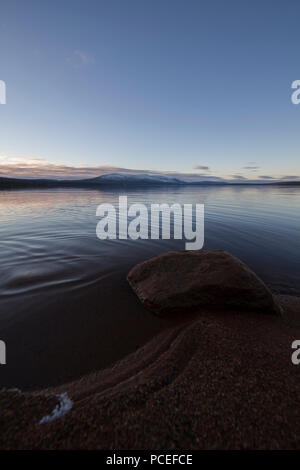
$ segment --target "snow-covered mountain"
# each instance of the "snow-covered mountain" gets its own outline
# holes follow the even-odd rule
[[[145,173],[135,174],[128,174],[112,173],[110,174],[102,175],[98,177],[90,179],[85,181],[95,184],[111,184],[115,183],[122,184],[184,184],[184,181],[177,178],[170,177],[161,175],[150,175]]]

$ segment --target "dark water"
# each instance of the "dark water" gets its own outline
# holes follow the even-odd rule
[[[184,241],[164,240],[119,240],[101,241],[96,236],[96,207],[103,202],[118,204],[118,195],[128,195],[128,203],[205,203],[205,249],[225,249],[236,255],[252,268],[277,292],[300,295],[300,187],[231,187],[192,187],[119,191],[115,190],[34,190],[0,192],[0,338],[7,343],[7,365],[0,368],[0,385],[30,388],[63,382],[113,362],[138,347],[169,323],[154,317],[141,307],[125,281],[128,270],[136,263],[171,249],[184,249]]]

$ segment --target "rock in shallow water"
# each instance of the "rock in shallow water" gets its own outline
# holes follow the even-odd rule
[[[281,308],[266,285],[245,264],[225,251],[206,251],[176,251],[167,253],[151,259],[135,266],[129,273],[127,279],[134,291],[145,306],[158,315],[162,316],[180,313],[188,313],[205,308],[229,310],[233,309],[257,311],[272,314],[281,314]]]

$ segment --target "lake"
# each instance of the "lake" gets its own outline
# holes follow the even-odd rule
[[[0,191],[0,338],[7,344],[7,365],[0,367],[0,386],[17,386],[27,390],[61,383],[106,366],[139,347],[160,330],[170,324],[170,320],[156,318],[141,305],[127,284],[126,275],[133,265],[158,254],[175,249],[184,249],[185,240],[99,240],[96,235],[96,226],[99,220],[95,212],[100,203],[118,204],[119,195],[128,195],[128,203],[205,204],[205,249],[225,249],[246,263],[277,293],[300,295],[300,187],[292,186],[180,186],[133,189],[80,190],[76,189]]]

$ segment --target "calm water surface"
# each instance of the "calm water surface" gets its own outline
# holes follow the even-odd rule
[[[140,306],[125,280],[128,270],[136,263],[171,249],[184,249],[184,241],[148,240],[121,240],[101,241],[96,236],[96,209],[99,204],[106,202],[118,205],[118,196],[127,194],[129,203],[205,203],[205,249],[226,249],[237,256],[255,270],[269,286],[280,293],[300,294],[300,187],[250,187],[242,186],[218,187],[214,186],[132,190],[33,190],[0,192],[0,338],[7,341],[8,365],[0,371],[0,385],[18,385],[30,388],[61,382],[106,365],[133,350],[162,328],[166,322],[155,318]]]

